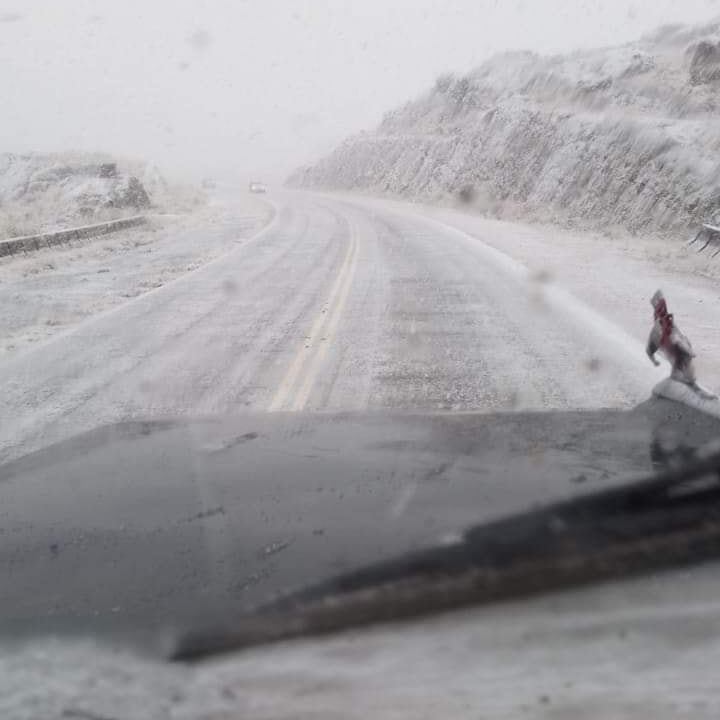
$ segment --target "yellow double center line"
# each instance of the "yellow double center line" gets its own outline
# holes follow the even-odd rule
[[[301,345],[279,386],[269,406],[270,411],[289,410],[298,411],[304,409],[323,365],[330,345],[336,333],[350,290],[355,269],[358,245],[355,229],[351,224],[350,231],[350,240],[347,251],[326,303],[322,311],[313,324],[309,335]]]

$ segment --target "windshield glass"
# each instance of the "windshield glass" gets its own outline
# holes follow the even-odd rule
[[[720,0],[597,2],[504,0],[174,1],[147,2],[0,0],[0,389],[0,636],[126,641],[168,655],[168,639],[221,629],[315,588],[331,596],[389,567],[428,577],[425,552],[454,547],[453,567],[474,571],[498,531],[518,539],[513,521],[544,523],[551,508],[592,518],[607,510],[606,495],[707,460],[720,427],[718,289],[720,262]],[[538,530],[544,560],[573,549],[572,563],[627,532],[599,521],[593,540],[556,545]],[[662,536],[672,514],[630,527]],[[539,562],[518,540],[516,560]],[[662,545],[668,564],[682,559]]]

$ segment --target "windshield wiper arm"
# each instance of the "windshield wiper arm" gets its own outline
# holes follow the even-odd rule
[[[480,603],[518,598],[536,593],[689,564],[720,557],[720,452],[716,447],[689,464],[618,488],[613,488],[471,528],[455,544],[429,548],[353,571],[268,603],[242,616],[230,625],[197,632],[182,637],[174,649],[173,658],[187,660],[296,636],[321,634],[371,623],[399,620]]]

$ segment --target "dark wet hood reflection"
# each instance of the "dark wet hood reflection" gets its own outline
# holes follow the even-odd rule
[[[668,402],[651,401],[631,411],[562,412],[488,415],[475,414],[329,415],[255,414],[233,419],[126,423],[97,430],[1,467],[0,628],[4,633],[52,632],[97,632],[111,629],[143,635],[182,631],[213,618],[228,618],[281,594],[415,549],[453,541],[465,528],[622,483],[692,456],[695,449],[718,436],[718,422]]]

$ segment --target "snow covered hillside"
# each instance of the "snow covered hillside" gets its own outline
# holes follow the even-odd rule
[[[52,230],[133,215],[154,205],[165,208],[199,201],[199,195],[171,188],[154,168],[137,164],[119,162],[109,156],[77,153],[51,154],[30,153],[26,154],[0,154],[0,239]]]
[[[573,226],[601,228],[621,227],[632,232],[676,232],[684,236],[700,222],[718,218],[720,206],[720,21],[700,27],[669,26],[632,44],[545,58],[526,51],[496,55],[466,76],[442,75],[427,94],[387,114],[377,130],[353,137],[315,165],[298,170],[288,182],[299,187],[361,190],[437,202],[455,198],[500,217],[553,222]]]

